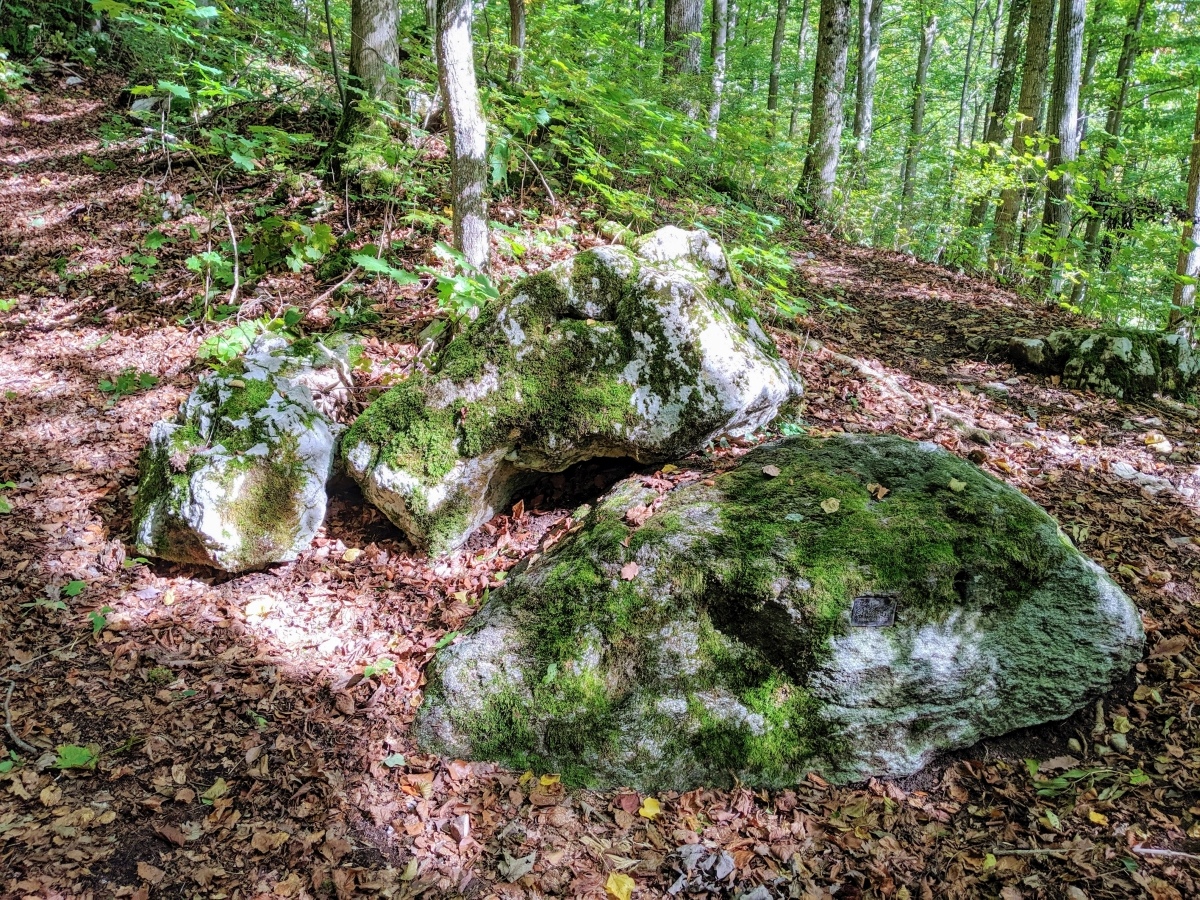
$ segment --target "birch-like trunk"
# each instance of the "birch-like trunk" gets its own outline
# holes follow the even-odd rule
[[[853,132],[855,139],[852,169],[859,170],[869,149],[873,133],[874,90],[877,78],[877,67],[880,48],[881,22],[883,0],[860,0],[859,21],[859,51],[856,80],[856,90]]]
[[[959,109],[956,138],[956,148],[962,147],[966,130],[967,111],[971,77],[975,59],[976,39],[978,28],[978,20],[982,8],[980,0],[975,0],[972,14],[960,93]]]
[[[806,55],[810,0],[802,0],[802,9],[800,27],[797,42],[797,75],[793,82],[790,119],[788,137],[793,140],[797,134],[800,106],[801,86]]]
[[[453,199],[453,228],[456,247],[470,264],[482,270],[488,268],[489,246],[485,194],[487,174],[486,143],[486,124],[482,114],[476,80],[472,34],[472,0],[441,0],[438,4],[436,41],[439,81],[446,107],[450,131],[451,184]]]
[[[779,96],[779,86],[784,42],[785,38],[788,8],[788,0],[776,0],[776,18],[772,44],[772,49],[767,104],[770,135],[774,137],[775,125],[775,113],[778,108]]]
[[[842,101],[845,81],[850,15],[850,0],[821,0],[808,145],[800,193],[812,217],[826,220],[831,207],[840,154],[840,141],[843,125]]]
[[[1178,279],[1173,294],[1173,306],[1170,317],[1171,327],[1177,327],[1186,324],[1190,326],[1190,319],[1196,306],[1197,290],[1196,280],[1200,277],[1200,98],[1198,98],[1196,117],[1191,147],[1187,201],[1187,210],[1177,268]]]
[[[1011,145],[1013,155],[1018,158],[1027,152],[1027,141],[1035,134],[1046,90],[1051,32],[1054,13],[1055,0],[1031,0],[1028,35],[1017,114]],[[1023,183],[1002,190],[994,225],[994,237],[990,252],[992,263],[995,268],[1005,270],[1017,236],[1017,220],[1025,195],[1025,189]]]
[[[1042,274],[1038,281],[1054,296],[1061,292],[1061,276],[1057,274],[1071,224],[1071,207],[1067,201],[1074,181],[1069,169],[1078,157],[1079,145],[1079,101],[1083,56],[1083,41],[1086,13],[1086,0],[1062,0],[1057,28],[1054,76],[1050,99],[1047,128],[1052,137],[1049,148],[1045,205],[1043,209],[1043,234],[1054,242],[1041,253]]]

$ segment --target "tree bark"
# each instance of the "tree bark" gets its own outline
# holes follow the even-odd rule
[[[777,0],[775,28],[773,36],[767,104],[769,127],[769,132],[773,138],[775,127],[775,113],[778,108],[779,94],[779,87],[783,48],[785,39],[788,8],[788,0]]]
[[[1035,133],[1045,95],[1052,21],[1053,23],[1055,0],[1031,0],[1028,34],[1017,113],[1011,145],[1013,155],[1018,158],[1027,151],[1026,143]],[[994,267],[1003,270],[1007,267],[1005,260],[1011,253],[1017,234],[1016,223],[1024,198],[1025,190],[1022,184],[1006,188],[1002,191],[994,225],[994,238],[990,254]]]
[[[712,40],[711,44],[713,64],[711,87],[712,95],[708,115],[708,134],[711,139],[716,140],[726,73],[726,51],[728,24],[728,0],[712,0],[713,17],[712,26]]]
[[[802,0],[802,9],[800,27],[797,42],[797,75],[793,82],[791,108],[788,139],[794,139],[798,129],[800,103],[801,85],[806,57],[806,49],[809,15],[810,0]]]
[[[389,87],[389,74],[394,76],[399,66],[399,51],[397,35],[398,19],[398,7],[395,0],[353,0],[351,14],[351,41],[349,71],[351,85],[364,95],[374,98],[389,100],[395,99]],[[351,97],[348,102],[353,104],[355,98]]]
[[[1086,139],[1093,81],[1101,44],[1100,31],[1104,14],[1104,0],[1096,0],[1092,20],[1094,24],[1088,42],[1082,70],[1077,128],[1079,133],[1078,140],[1081,144]]]
[[[1198,98],[1196,117],[1191,147],[1187,199],[1187,218],[1185,219],[1177,268],[1178,279],[1173,294],[1173,306],[1170,316],[1170,326],[1175,327],[1186,324],[1190,326],[1190,320],[1196,304],[1197,290],[1196,279],[1200,278],[1200,98]]]
[[[979,15],[981,11],[981,0],[975,0],[972,15],[960,94],[960,98],[956,140],[956,148],[960,148],[963,144],[963,140],[966,128],[969,89],[974,60]]]
[[[485,270],[489,260],[489,245],[485,193],[487,173],[486,144],[486,123],[482,114],[476,80],[472,34],[472,0],[441,0],[438,4],[436,44],[440,87],[445,101],[449,126],[453,207],[453,228],[456,247],[472,266]]]
[[[701,62],[701,34],[703,26],[703,0],[667,0],[664,21],[664,51],[663,70],[664,78],[681,75],[699,75]]]
[[[1043,209],[1043,231],[1055,242],[1041,254],[1042,271],[1039,282],[1054,295],[1061,291],[1061,278],[1050,274],[1057,268],[1063,244],[1069,233],[1071,224],[1071,211],[1068,199],[1074,179],[1067,168],[1078,158],[1079,142],[1079,100],[1083,55],[1083,40],[1086,12],[1086,0],[1062,0],[1057,29],[1054,72],[1047,126],[1053,138],[1049,146],[1045,205]]]
[[[856,78],[856,90],[853,132],[855,139],[852,169],[858,170],[869,149],[873,133],[874,90],[877,78],[877,66],[880,48],[881,24],[883,0],[860,0],[859,15],[859,51]]]
[[[508,80],[510,84],[515,86],[521,83],[524,63],[526,36],[526,15],[525,0],[508,0],[509,12],[509,44],[512,49],[508,64]]]
[[[637,32],[637,41],[639,48],[645,49],[646,44],[646,15],[648,4],[648,0],[637,0],[638,15]]]
[[[985,143],[997,147],[1004,141],[1007,130],[1007,121],[1025,24],[1029,12],[1030,0],[1013,0],[1010,6],[992,103],[987,119],[983,138]],[[986,218],[989,204],[988,196],[983,196],[974,204],[969,222],[970,228],[980,227]],[[989,159],[996,159],[996,149],[989,151]]]
[[[1140,34],[1148,0],[1140,0],[1127,22],[1116,72],[1116,90],[1106,118],[1105,134],[1099,142],[1097,170],[1089,203],[1093,211],[1088,215],[1084,239],[1084,269],[1090,274],[1097,266],[1103,220],[1098,208],[1103,204],[1103,193],[1111,189],[1109,184],[1114,168],[1109,151],[1119,140],[1133,67],[1139,51]],[[1088,278],[1081,278],[1073,288],[1072,303],[1081,307],[1088,291]]]
[[[843,127],[842,96],[845,84],[850,12],[850,0],[821,0],[808,145],[800,194],[811,215],[819,219],[826,219],[831,206],[840,153],[840,140]]]
[[[915,178],[916,162],[923,131],[923,122],[926,99],[926,83],[938,26],[936,15],[930,14],[926,20],[923,28],[916,73],[914,79],[910,126],[902,168],[901,179],[900,223],[906,224],[908,215],[911,211],[911,203]]]

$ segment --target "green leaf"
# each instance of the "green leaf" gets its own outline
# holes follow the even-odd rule
[[[393,267],[384,260],[368,254],[360,253],[352,256],[351,261],[365,270],[376,274],[385,275],[398,284],[405,285],[419,281],[419,276],[409,272]]]
[[[384,758],[382,761],[384,765],[390,768],[394,768],[404,766],[406,765],[406,758],[404,754],[398,753],[393,753]]]
[[[86,588],[86,582],[79,580],[73,580],[63,587],[61,593],[69,597],[75,597],[82,593]]]
[[[113,612],[113,608],[109,606],[105,606],[100,609],[91,611],[87,615],[91,624],[94,636],[98,635],[108,624],[107,613]]]
[[[173,241],[173,239],[165,235],[159,230],[155,229],[146,236],[143,243],[146,248],[153,251],[160,248],[164,245]]]
[[[70,769],[94,769],[98,756],[96,750],[91,747],[70,744],[66,745],[59,745],[56,749],[57,755],[53,767],[61,770]]]
[[[160,79],[157,84],[160,89],[167,91],[177,98],[184,99],[190,99],[190,93],[187,87],[167,80]]]
[[[460,632],[456,631],[452,631],[443,636],[434,646],[434,650],[440,650],[449,645],[453,640],[459,636]]]
[[[236,166],[244,171],[249,172],[254,171],[256,167],[256,161],[251,157],[236,151],[231,151],[229,155],[231,159]]]

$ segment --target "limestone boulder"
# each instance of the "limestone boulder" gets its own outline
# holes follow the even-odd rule
[[[416,728],[421,746],[447,756],[497,761],[519,770],[561,772],[576,784],[683,790],[738,780],[757,786],[791,786],[812,770],[835,782],[915,773],[938,752],[1072,714],[1124,676],[1141,655],[1144,635],[1136,607],[1096,564],[1074,549],[1048,514],[1016,490],[934,445],[889,437],[842,436],[825,439],[794,437],[755,450],[708,486],[699,478],[660,494],[661,483],[635,477],[619,484],[586,519],[582,529],[510,576],[459,639],[436,656]]]
[[[135,543],[138,553],[181,562],[205,564],[234,573],[294,559],[309,545],[325,515],[327,482],[333,472],[341,426],[331,419],[350,385],[351,342],[342,338],[310,339],[291,343],[275,335],[259,338],[241,359],[222,371],[204,375],[174,421],[156,422],[140,461],[140,477],[134,512]]]
[[[1067,329],[1055,331],[1043,337],[1016,337],[980,342],[988,353],[1006,358],[1021,370],[1061,376],[1062,384],[1069,388],[1092,391],[1128,399],[1146,398],[1158,393],[1184,398],[1193,391],[1200,373],[1200,356],[1195,354],[1187,337],[1181,334],[1130,329],[1105,328],[1101,329]]]
[[[374,402],[352,426],[343,445],[346,467],[368,497],[420,548],[441,554],[455,548],[497,511],[532,474],[557,472],[596,457],[629,457],[642,462],[666,461],[691,453],[720,435],[747,435],[771,421],[802,388],[734,286],[720,245],[707,234],[667,227],[627,246],[606,246],[588,250],[518,284],[507,297],[488,308],[444,349],[432,371],[411,377]]]

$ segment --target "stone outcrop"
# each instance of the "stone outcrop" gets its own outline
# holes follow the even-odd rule
[[[432,372],[414,375],[373,403],[351,428],[344,443],[345,466],[366,494],[419,548],[442,554],[460,545],[533,474],[557,472],[596,457],[629,457],[641,462],[667,461],[694,452],[719,435],[747,435],[771,421],[785,402],[799,394],[801,387],[733,285],[721,246],[707,234],[667,227],[626,246],[595,247],[519,283],[505,299],[490,306],[442,351]]]
[[[840,781],[913,773],[938,752],[1038,723],[1065,718],[1122,677],[1142,653],[1143,633],[1137,609],[1099,567],[1072,547],[1051,517],[1021,493],[934,445],[889,437],[844,436],[826,439],[794,437],[755,450],[709,485],[697,480],[660,494],[661,483],[632,477],[607,494],[579,531],[511,575],[458,640],[438,655],[416,729],[422,747],[447,756],[499,761],[514,768],[558,772],[578,784],[681,790],[739,780],[758,786],[793,785],[811,770]]]
[[[236,572],[294,559],[309,545],[325,515],[327,482],[334,468],[340,426],[331,417],[350,385],[350,341],[337,338],[289,342],[274,335],[258,339],[241,359],[222,371],[204,375],[174,421],[156,423],[140,461],[140,479],[133,517],[137,552],[175,561],[204,564]]]

